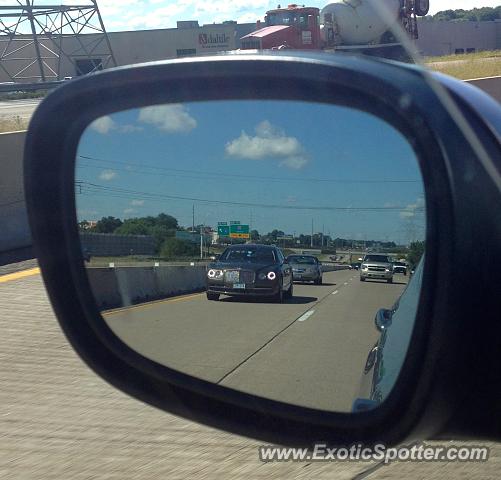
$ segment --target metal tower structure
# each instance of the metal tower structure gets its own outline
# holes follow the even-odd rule
[[[71,76],[88,73],[117,65],[108,36],[96,0],[59,2],[52,0],[14,0],[10,2],[0,2],[0,78],[13,82],[41,82],[61,80],[64,72],[72,71]]]

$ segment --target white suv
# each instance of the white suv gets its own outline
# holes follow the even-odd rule
[[[392,260],[390,256],[386,254],[371,253],[364,256],[360,269],[360,281],[364,281],[367,279],[378,279],[385,280],[389,283],[393,283],[393,269]]]

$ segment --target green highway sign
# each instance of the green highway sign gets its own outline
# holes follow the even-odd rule
[[[218,236],[223,237],[229,237],[230,235],[230,227],[226,225],[218,225],[218,230],[217,228],[218,234]]]
[[[249,229],[249,225],[235,224],[231,224],[231,221],[230,223],[230,229],[229,234],[231,238],[240,238],[249,239],[250,237]]]

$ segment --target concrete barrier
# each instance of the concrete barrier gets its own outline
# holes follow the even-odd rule
[[[347,265],[336,265],[323,262],[322,263],[322,270],[323,272],[327,272],[343,270],[349,269],[349,266]]]
[[[98,307],[104,309],[123,307],[158,299],[204,290],[206,283],[206,266],[166,266],[164,267],[127,267],[105,268],[91,268],[87,270],[89,279]]]
[[[145,302],[204,290],[206,285],[206,266],[162,266],[160,267],[94,267],[88,268],[87,272],[96,302],[99,308],[104,310],[112,308],[124,307]],[[323,264],[323,272],[349,269],[344,265],[329,265]]]
[[[0,133],[0,215],[2,231],[0,237],[0,252],[29,247],[32,243],[29,227],[24,196],[23,175],[23,162],[24,144],[26,131],[10,133]]]
[[[479,88],[490,95],[499,102],[501,102],[501,76],[497,76],[495,77],[490,77],[466,80],[466,82]]]

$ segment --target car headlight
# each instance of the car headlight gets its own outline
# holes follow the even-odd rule
[[[267,278],[270,280],[274,280],[276,277],[276,273],[272,271],[271,271],[267,274]]]
[[[386,272],[390,272],[392,270],[390,268],[386,268],[385,270]]]
[[[368,270],[368,266],[366,265],[362,265],[361,268],[363,270]]]
[[[207,272],[207,276],[212,279],[217,279],[222,277],[223,275],[223,270],[211,269]]]
[[[259,280],[263,280],[267,278],[267,274],[265,273],[259,273],[258,278]]]

